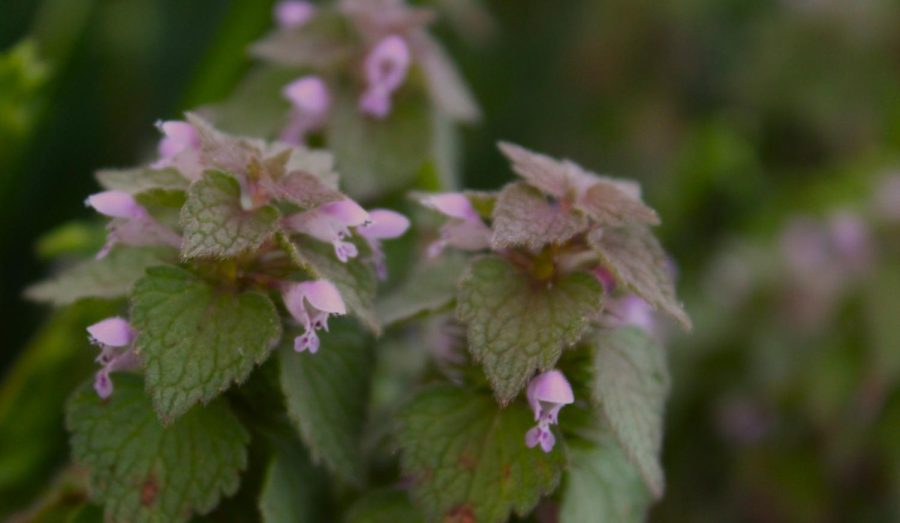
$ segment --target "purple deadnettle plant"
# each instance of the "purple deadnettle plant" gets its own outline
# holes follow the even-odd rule
[[[100,190],[85,203],[107,220],[105,244],[97,256],[29,289],[29,297],[63,306],[86,299],[102,300],[119,313],[84,324],[101,368],[67,402],[67,424],[83,497],[113,522],[187,521],[201,514],[216,522],[228,514],[259,521],[505,521],[537,511],[554,520],[585,511],[584,489],[622,496],[623,510],[640,517],[665,491],[660,456],[664,410],[669,384],[664,343],[670,322],[690,329],[690,321],[675,294],[673,264],[651,230],[661,220],[633,181],[596,174],[576,163],[503,142],[498,147],[519,179],[493,192],[460,191],[443,140],[458,122],[475,122],[478,108],[445,52],[427,31],[435,13],[394,0],[347,0],[315,4],[291,0],[275,5],[273,32],[250,49],[261,62],[229,99],[159,124],[158,156],[134,168],[99,171]],[[856,252],[864,239],[850,220],[837,220],[829,234],[836,252]],[[579,469],[612,466],[616,474],[577,474]]]

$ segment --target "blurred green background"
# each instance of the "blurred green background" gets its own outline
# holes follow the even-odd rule
[[[883,292],[871,301],[868,293],[888,270],[875,270],[841,301],[834,316],[809,334],[777,321],[778,288],[787,280],[778,265],[780,233],[797,214],[822,215],[845,205],[867,215],[878,179],[896,164],[900,134],[900,2],[885,0],[491,0],[484,3],[493,23],[436,26],[483,107],[484,121],[464,130],[464,174],[469,188],[496,188],[512,176],[493,144],[503,138],[555,156],[567,156],[598,172],[641,179],[647,201],[661,212],[663,241],[679,265],[680,290],[697,325],[694,335],[674,340],[675,392],[670,404],[665,455],[670,493],[651,515],[654,521],[900,521],[900,401],[891,376],[879,380],[880,405],[868,419],[858,419],[855,397],[872,386],[871,363],[900,350],[893,321],[900,295]],[[272,2],[253,0],[0,0],[0,308],[3,334],[0,369],[7,368],[47,319],[48,310],[21,300],[22,288],[51,271],[37,246],[39,237],[68,220],[90,218],[82,200],[97,188],[91,173],[99,167],[125,166],[147,157],[158,137],[152,122],[225,97],[251,64],[242,49],[269,29]],[[896,262],[897,229],[876,234],[883,246],[877,268]],[[761,430],[757,438],[733,438],[721,424],[735,415],[746,433]],[[739,271],[723,272],[723,262],[736,257]],[[76,317],[54,317],[51,321],[81,325]],[[62,433],[53,416],[43,427]],[[868,328],[879,317],[887,333]],[[0,423],[10,417],[0,399]],[[751,288],[732,300],[740,286]]]

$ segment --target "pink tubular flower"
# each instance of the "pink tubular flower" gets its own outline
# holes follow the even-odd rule
[[[108,226],[108,235],[106,243],[97,255],[97,259],[103,259],[117,243],[136,246],[147,245],[168,245],[179,248],[181,244],[181,237],[176,233],[156,220],[127,192],[114,190],[101,192],[90,196],[86,199],[85,203],[102,214],[114,218]]]
[[[387,272],[384,253],[381,248],[381,240],[397,238],[406,232],[410,225],[409,220],[402,214],[387,209],[374,209],[369,214],[372,223],[357,229],[359,233],[368,243],[372,251],[372,260],[379,278],[383,280],[387,277]]]
[[[315,15],[315,8],[311,3],[300,0],[284,0],[277,3],[274,8],[274,17],[277,24],[280,28],[287,29],[292,29],[300,27],[306,24]]]
[[[472,251],[481,250],[490,247],[490,229],[486,226],[465,195],[458,193],[443,193],[427,196],[421,200],[424,205],[437,211],[451,219],[441,228],[440,239],[433,243],[428,249],[428,255],[433,257],[438,255],[448,246],[463,250]]]
[[[405,81],[411,61],[411,53],[407,43],[402,37],[395,35],[390,35],[379,41],[366,57],[365,64],[365,71],[367,82],[367,88],[360,98],[359,107],[362,112],[376,118],[385,118],[391,110],[391,96]]]
[[[527,391],[528,401],[533,411],[537,425],[526,433],[526,445],[531,449],[539,444],[544,452],[550,452],[555,444],[555,438],[549,426],[558,423],[558,414],[562,407],[574,402],[574,396],[570,385],[563,374],[557,370],[551,370],[534,377],[529,384]]]
[[[649,334],[654,334],[657,330],[657,324],[654,314],[654,310],[646,301],[634,294],[626,294],[626,295],[613,299],[608,309],[613,319],[614,326],[619,327],[630,326],[637,327]]]
[[[85,201],[86,205],[92,207],[98,212],[108,217],[130,219],[141,219],[147,216],[146,210],[136,201],[132,195],[123,191],[111,190],[94,194],[88,197]]]
[[[283,88],[282,95],[291,102],[292,106],[289,122],[282,132],[280,138],[283,142],[295,145],[301,144],[306,134],[320,128],[324,122],[331,104],[331,98],[325,82],[319,76],[305,76],[294,81]]]
[[[319,339],[315,331],[322,329],[328,331],[327,319],[333,314],[342,315],[346,313],[345,305],[336,287],[330,282],[326,280],[316,280],[289,284],[283,291],[282,298],[288,310],[295,320],[304,326],[305,332],[294,339],[294,348],[298,353],[308,350],[312,353],[317,353],[319,346]]]
[[[95,361],[103,367],[95,375],[94,387],[99,397],[107,398],[113,393],[113,384],[109,375],[112,371],[129,370],[137,368],[140,362],[132,347],[137,333],[125,319],[118,317],[111,317],[87,327],[90,341],[102,349]]]
[[[197,131],[191,124],[180,121],[157,122],[157,127],[164,135],[158,146],[159,159],[150,166],[155,169],[175,168],[190,180],[197,180],[202,175],[203,167],[200,162],[200,137]]]
[[[347,199],[329,203],[312,210],[292,215],[284,219],[287,227],[315,238],[321,241],[330,242],[334,247],[336,255],[341,262],[347,262],[349,258],[357,257],[358,251],[354,244],[344,240],[351,235],[349,228],[363,226],[370,222],[369,213],[351,199]]]

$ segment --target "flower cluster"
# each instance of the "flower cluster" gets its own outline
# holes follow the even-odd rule
[[[396,94],[409,80],[412,67],[417,67],[424,77],[430,94],[438,108],[455,120],[470,121],[478,118],[478,111],[459,75],[436,41],[427,34],[426,27],[435,18],[430,10],[406,6],[401,0],[343,0],[333,7],[317,7],[303,0],[283,0],[275,6],[274,15],[278,30],[253,47],[253,53],[263,60],[284,66],[302,68],[305,73],[283,87],[281,94],[291,105],[289,118],[280,135],[282,141],[295,144],[303,143],[308,134],[321,130],[326,123],[335,98],[334,93],[344,81],[340,74],[348,72],[357,84],[357,109],[368,117],[378,120],[387,118],[391,112]],[[340,32],[332,28],[336,25],[346,28]]]
[[[103,258],[116,246],[163,246],[179,250],[184,260],[255,254],[255,262],[248,262],[247,281],[265,281],[268,287],[280,290],[283,302],[290,316],[305,331],[295,339],[294,349],[314,353],[319,349],[318,330],[328,330],[328,317],[348,312],[341,294],[333,282],[320,278],[298,282],[275,265],[276,274],[266,274],[267,265],[280,248],[274,237],[276,232],[289,239],[303,235],[333,245],[335,263],[346,264],[360,255],[357,241],[367,245],[368,258],[363,260],[381,279],[387,275],[381,241],[403,235],[410,223],[403,215],[387,209],[366,210],[336,189],[329,155],[281,143],[270,143],[222,134],[198,116],[189,114],[186,121],[167,121],[157,125],[163,135],[158,147],[159,157],[145,168],[123,173],[131,178],[140,177],[141,183],[122,183],[120,178],[100,178],[108,190],[89,196],[85,204],[111,219],[106,243],[96,257]],[[113,392],[109,372],[138,368],[140,362],[133,348],[138,333],[123,319],[116,316],[88,328],[91,340],[102,348],[95,388],[103,398]],[[142,202],[148,188],[183,194],[187,201],[178,221],[156,215]],[[209,172],[224,172],[236,185],[239,192],[229,204],[226,195],[216,194],[216,198],[226,198],[225,202],[209,210],[202,187]],[[273,229],[264,231],[261,238],[232,253],[231,245],[245,239],[248,229],[229,230],[228,223],[268,216],[280,215]],[[214,232],[223,238],[221,246],[198,244],[196,220],[211,220],[225,226]],[[283,17],[300,19],[297,5],[282,7]],[[197,218],[187,210],[193,203],[201,210]]]
[[[558,160],[503,142],[499,149],[511,160],[513,169],[524,181],[509,184],[498,193],[447,193],[418,195],[419,202],[447,218],[427,252],[433,258],[448,248],[472,252],[489,250],[526,274],[538,286],[550,286],[574,273],[588,273],[600,283],[606,296],[603,305],[598,301],[593,312],[597,328],[635,327],[657,338],[662,326],[655,313],[659,309],[689,328],[689,320],[675,298],[672,265],[648,228],[659,223],[657,214],[642,202],[639,185],[629,181],[596,175],[567,160]],[[573,401],[572,390],[561,371],[552,370],[533,377],[526,392],[538,424],[526,434],[526,445],[549,451],[556,441],[549,427],[557,422],[557,413],[562,406]]]

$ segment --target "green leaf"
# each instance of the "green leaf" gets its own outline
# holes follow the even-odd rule
[[[250,437],[225,403],[218,401],[194,409],[169,426],[163,426],[157,419],[149,399],[144,393],[140,378],[129,373],[116,376],[116,390],[108,400],[101,400],[93,390],[90,383],[85,383],[72,397],[68,405],[67,424],[72,434],[72,448],[75,461],[89,470],[92,496],[104,504],[106,521],[135,523],[187,521],[193,513],[207,513],[217,505],[223,495],[232,495],[238,488],[240,471],[247,465],[246,446]]]
[[[145,364],[147,388],[162,419],[172,419],[182,414],[198,401],[208,401],[223,391],[233,382],[241,382],[247,377],[255,365],[265,360],[273,347],[281,339],[281,320],[273,303],[265,294],[251,291],[239,292],[216,288],[183,269],[171,267],[149,269],[146,276],[138,282],[133,293],[132,322],[139,332],[137,346]]]
[[[461,281],[457,305],[457,317],[467,324],[469,347],[474,357],[483,364],[488,378],[499,401],[506,404],[516,396],[536,370],[549,370],[555,365],[564,348],[577,342],[587,326],[587,318],[601,308],[602,288],[594,276],[583,273],[573,273],[555,282],[537,282],[498,257],[489,257],[476,260]]]
[[[640,476],[626,457],[618,443],[611,434],[604,433],[596,443],[574,443],[569,446],[569,467],[562,491],[559,519],[561,523],[580,523],[588,521],[619,523],[639,523],[645,521],[645,517],[651,498]]]
[[[222,102],[211,107],[213,123],[223,131],[245,136],[254,136],[268,139],[275,138],[282,127],[287,124],[290,104],[281,94],[282,88],[297,78],[297,70],[263,66],[251,71],[241,82],[230,96]]]
[[[349,21],[344,15],[336,10],[320,10],[312,19],[300,28],[286,29],[272,32],[250,47],[250,54],[264,61],[295,68],[331,69],[353,54],[355,42],[350,39],[352,34],[347,26]]]
[[[652,336],[635,327],[619,328],[598,333],[594,365],[595,376],[592,398],[599,407],[629,460],[636,466],[651,493],[657,498],[662,496],[664,489],[664,475],[660,462],[660,455],[663,433],[665,401],[669,393],[670,381],[665,350]]]
[[[530,411],[520,403],[501,410],[490,397],[449,386],[440,386],[422,392],[402,413],[397,437],[402,452],[401,467],[415,482],[413,493],[429,521],[474,521],[489,523],[506,521],[512,511],[523,517],[537,504],[541,496],[552,493],[558,485],[564,464],[562,444],[549,453],[525,447],[525,433],[535,424]]]
[[[147,268],[174,262],[177,257],[172,249],[156,247],[135,247],[117,246],[103,259],[85,261],[68,269],[49,279],[31,286],[25,290],[26,297],[32,300],[50,303],[57,306],[67,305],[81,299],[90,297],[111,299],[126,296],[135,284],[144,274]]]
[[[380,334],[381,328],[375,310],[374,300],[377,284],[377,278],[373,268],[366,260],[371,254],[370,248],[362,242],[355,242],[359,251],[359,256],[343,264],[337,259],[330,244],[306,238],[299,238],[295,244],[285,245],[289,249],[293,247],[292,257],[306,269],[312,272],[315,277],[328,279],[337,287],[349,311],[356,315],[365,326],[375,334]]]
[[[231,257],[246,251],[255,249],[276,231],[279,214],[273,206],[265,206],[252,211],[245,211],[240,204],[241,191],[237,180],[223,172],[207,171],[201,180],[191,186],[186,203],[182,210],[181,219],[184,230],[184,243],[181,254],[186,258],[205,257],[222,258]]]
[[[98,171],[95,176],[102,187],[107,190],[118,190],[127,192],[131,194],[138,194],[146,191],[162,189],[167,190],[186,190],[189,184],[188,180],[179,172],[174,169],[155,169],[142,167],[131,169],[108,169]]]
[[[508,184],[498,196],[493,211],[493,235],[491,240],[493,248],[498,250],[510,247],[523,246],[533,250],[538,250],[548,244],[562,244],[583,231],[588,227],[588,219],[579,211],[561,206],[557,202],[552,203],[536,189],[522,182]]]
[[[357,97],[349,92],[339,94],[336,98],[327,130],[327,144],[335,155],[344,190],[354,199],[367,200],[397,190],[407,188],[413,183],[419,170],[426,164],[430,156],[432,129],[427,100],[422,93],[406,89],[400,92],[394,101],[394,106],[389,116],[382,120],[370,118],[359,111]]]
[[[292,351],[294,333],[286,337],[284,346],[279,352],[281,367],[281,386],[285,396],[288,414],[316,462],[322,462],[345,483],[360,485],[365,473],[362,452],[362,438],[370,389],[371,373],[374,361],[366,336],[346,320],[332,321],[331,331],[321,336],[320,350],[315,354]]]
[[[292,439],[276,439],[273,443],[273,456],[265,475],[264,483],[259,499],[259,509],[263,523],[315,523],[327,520],[321,509],[322,500],[325,496],[325,478],[313,465],[299,442]]]
[[[619,283],[645,300],[653,306],[660,309],[675,319],[687,330],[691,330],[691,320],[677,299],[666,253],[649,228],[641,226],[597,229],[588,235],[588,242],[600,256],[601,262],[613,275]]]
[[[457,290],[457,282],[465,267],[465,259],[453,253],[447,253],[431,263],[426,262],[416,266],[401,286],[376,303],[376,308],[381,324],[386,327],[392,324],[410,319],[424,313],[437,311],[449,305],[455,298]]]
[[[412,504],[406,492],[398,489],[382,489],[368,494],[356,501],[349,509],[344,519],[345,523],[422,523],[426,521]]]

